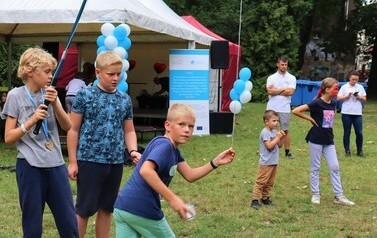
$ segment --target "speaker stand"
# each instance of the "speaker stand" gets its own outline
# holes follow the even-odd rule
[[[218,69],[218,93],[217,97],[218,101],[217,106],[217,112],[220,112],[221,110],[221,104],[220,106],[221,102],[221,93],[220,95],[221,89],[222,87],[220,73],[221,75],[221,69]]]

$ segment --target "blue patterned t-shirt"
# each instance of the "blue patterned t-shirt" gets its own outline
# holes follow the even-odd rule
[[[124,138],[124,130],[123,126],[124,120],[131,120],[133,117],[133,110],[130,97],[125,93],[118,90],[113,93],[109,93],[102,90],[97,86],[93,86],[80,90],[76,96],[71,110],[82,115],[82,122],[80,130],[77,152],[77,160],[108,164],[119,164],[124,162],[124,149],[125,145]]]

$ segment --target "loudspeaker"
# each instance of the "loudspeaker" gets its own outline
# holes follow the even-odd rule
[[[227,69],[229,66],[229,42],[227,41],[212,41],[211,44],[210,52],[211,60],[211,68],[214,69]]]
[[[210,112],[210,134],[232,134],[233,124],[233,120],[234,116],[233,113],[229,112]]]
[[[42,48],[49,52],[57,61],[59,57],[59,42],[43,42]]]

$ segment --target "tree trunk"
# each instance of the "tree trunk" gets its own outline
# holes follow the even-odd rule
[[[369,76],[368,85],[368,93],[369,95],[373,94],[373,96],[377,95],[377,37],[375,37],[373,46],[372,55],[372,62]]]

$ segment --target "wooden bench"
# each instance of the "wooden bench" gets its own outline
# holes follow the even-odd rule
[[[136,133],[140,133],[140,138],[142,143],[144,138],[144,133],[148,133],[150,132],[154,133],[154,136],[157,136],[157,133],[162,134],[165,132],[164,128],[151,126],[143,126],[135,125],[135,131]]]

